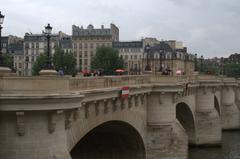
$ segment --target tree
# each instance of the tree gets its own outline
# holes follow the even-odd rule
[[[118,56],[120,55],[119,54],[118,50],[115,49],[110,47],[99,47],[101,48],[97,48],[96,54],[93,58],[91,68],[95,70],[99,69],[103,69],[103,73],[107,75],[112,75],[116,74],[115,71],[117,69],[124,69],[124,62],[122,58]]]
[[[76,73],[75,64],[76,66],[76,60],[71,52],[69,53],[63,53],[65,52],[61,49],[57,48],[53,56],[53,62],[54,68],[58,71],[60,69],[62,69],[64,73],[64,74],[71,75],[75,75]],[[41,54],[37,59],[33,66],[33,75],[39,75],[40,70],[42,70],[47,61],[47,57],[46,54]]]
[[[47,60],[47,58],[46,54],[41,54],[37,59],[33,66],[32,71],[33,75],[39,75],[40,70],[42,70],[43,69],[45,64],[46,64]]]
[[[13,64],[13,58],[12,54],[7,53],[2,55],[3,62],[3,66],[10,67],[8,68],[13,69],[14,65]]]
[[[240,64],[230,63],[226,64],[224,66],[224,74],[230,77],[235,77],[239,78],[240,76]]]
[[[63,69],[64,73],[65,74],[70,75],[74,75],[76,74],[76,70],[75,68],[76,64],[76,60],[72,53],[71,52],[67,53],[63,53],[65,52],[63,50],[58,48],[57,50],[56,48],[53,58],[53,63],[55,67],[56,70]]]

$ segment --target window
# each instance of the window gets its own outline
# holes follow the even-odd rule
[[[84,53],[84,57],[87,58],[88,54],[88,52],[86,50]]]
[[[84,64],[87,65],[88,63],[88,59],[84,59]]]
[[[36,61],[34,60],[34,56],[30,57],[32,58],[32,62]]]
[[[92,50],[91,53],[90,51],[91,57],[95,55],[94,54]]]
[[[73,53],[75,57],[77,56],[77,52],[75,50]]]
[[[36,47],[38,50],[39,46],[39,43],[36,43]]]
[[[74,49],[77,49],[77,43],[74,43]]]
[[[93,43],[91,43],[90,46],[91,49],[93,49]]]
[[[25,49],[29,49],[29,43],[25,43]]]
[[[79,47],[81,50],[82,46],[82,43],[79,43]]]
[[[84,48],[88,48],[88,44],[86,42],[84,45]]]

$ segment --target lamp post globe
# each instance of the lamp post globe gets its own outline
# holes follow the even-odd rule
[[[4,20],[4,18],[5,16],[1,14],[1,10],[0,12],[0,25],[2,25]]]
[[[48,35],[50,35],[52,31],[52,28],[49,23],[46,27],[45,25],[45,33]]]

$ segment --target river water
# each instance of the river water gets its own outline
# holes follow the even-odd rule
[[[190,148],[189,157],[189,159],[240,159],[240,131],[233,131],[229,132],[223,132],[223,134],[222,147],[208,148]]]

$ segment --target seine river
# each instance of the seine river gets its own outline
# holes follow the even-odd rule
[[[234,131],[230,132],[224,132],[223,135],[223,140],[222,147],[214,148],[191,148],[190,151],[189,155],[189,159],[240,159],[240,131]]]

